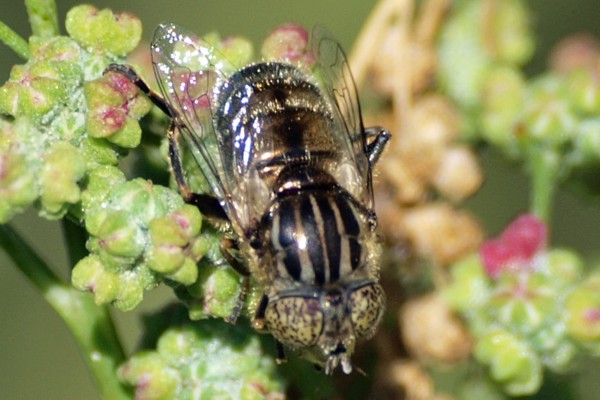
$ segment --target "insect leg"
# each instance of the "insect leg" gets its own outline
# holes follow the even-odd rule
[[[239,296],[235,306],[232,312],[225,320],[229,323],[234,324],[241,313],[245,301],[249,290],[249,277],[243,275],[243,279]]]
[[[281,364],[287,362],[287,358],[283,345],[279,340],[275,340],[276,347],[276,351],[277,355],[275,360],[277,364]]]
[[[231,253],[233,249],[238,250],[238,243],[233,239],[225,237],[221,240],[220,247],[221,253],[231,267],[242,276],[243,282],[242,280],[241,290],[235,307],[231,314],[227,319],[227,322],[231,323],[235,323],[241,312],[249,290],[249,281],[250,273],[246,265]]]
[[[105,69],[104,73],[112,72],[121,74],[135,85],[158,107],[168,116],[171,118],[171,124],[167,133],[169,149],[169,159],[177,184],[182,195],[187,203],[194,205],[206,216],[222,220],[228,219],[220,203],[215,197],[205,194],[193,193],[189,188],[184,176],[181,160],[179,144],[179,137],[176,112],[172,110],[162,96],[150,88],[146,83],[134,70],[131,66],[119,64],[111,64]]]
[[[254,318],[252,322],[253,328],[258,331],[266,331],[265,322],[265,312],[268,305],[269,300],[267,295],[264,293],[257,308]]]
[[[158,107],[168,116],[172,118],[174,117],[174,113],[162,96],[161,96],[149,87],[146,83],[135,71],[131,66],[119,64],[111,64],[104,70],[104,74],[111,72],[119,73],[125,77],[135,85]]]
[[[372,141],[368,142],[366,148],[366,152],[370,165],[373,166],[375,165],[384,149],[391,136],[390,132],[386,130],[381,127],[370,127],[365,129],[365,133],[368,138],[375,137]]]
[[[220,245],[220,249],[223,256],[231,267],[243,277],[250,277],[250,272],[245,264],[236,257],[230,252],[233,250],[238,250],[238,246],[237,241],[233,239],[228,237],[224,237],[221,241]]]
[[[196,193],[192,192],[187,183],[184,172],[181,157],[181,152],[178,139],[179,131],[176,124],[173,119],[167,133],[169,159],[172,171],[177,185],[182,196],[187,203],[196,206],[204,216],[221,220],[228,220],[226,213],[217,198],[208,194]]]

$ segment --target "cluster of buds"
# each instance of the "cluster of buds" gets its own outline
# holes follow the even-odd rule
[[[5,222],[31,204],[36,203],[42,216],[54,219],[63,217],[70,212],[78,218],[79,203],[82,195],[81,184],[90,170],[97,165],[116,165],[122,148],[134,147],[140,130],[137,120],[150,109],[149,101],[135,95],[136,91],[129,88],[130,95],[119,104],[106,105],[103,115],[87,113],[97,104],[96,100],[107,93],[101,85],[91,82],[101,76],[103,70],[110,62],[123,61],[121,57],[136,46],[141,36],[141,24],[136,18],[125,15],[117,16],[106,10],[98,13],[89,6],[78,6],[68,12],[66,27],[71,36],[31,37],[29,58],[25,64],[14,66],[8,80],[0,89],[0,113],[11,116],[13,120],[4,122],[0,126],[3,146],[0,150],[1,169],[0,178],[0,222]],[[99,136],[97,127],[104,125],[112,112],[119,109],[123,120],[128,120],[128,129],[114,130]],[[112,43],[118,43],[117,47],[101,47],[102,39],[110,35]],[[119,92],[123,88],[114,88],[113,92]],[[93,25],[98,29],[88,30]]]
[[[279,400],[284,398],[284,381],[277,373],[277,367],[272,357],[263,350],[263,344],[250,328],[228,325],[216,320],[207,320],[194,323],[187,322],[177,327],[170,327],[160,334],[154,350],[143,351],[136,354],[118,369],[119,380],[135,389],[135,398],[140,400],[186,398],[219,399],[242,399],[246,400],[263,399]],[[169,315],[160,316],[173,322],[173,310],[169,310]]]
[[[42,217],[54,219],[67,217],[85,227],[88,237],[86,246],[90,253],[73,267],[71,280],[74,287],[92,294],[97,305],[111,304],[122,310],[131,310],[141,302],[145,292],[163,283],[173,286],[176,294],[188,307],[188,319],[228,318],[239,304],[241,287],[239,275],[226,265],[219,248],[222,231],[204,224],[198,208],[185,203],[176,191],[141,178],[130,179],[117,167],[123,156],[140,146],[143,132],[138,120],[150,112],[151,103],[130,80],[116,73],[103,73],[110,63],[127,63],[124,57],[139,44],[142,24],[136,17],[82,4],[67,12],[66,27],[69,36],[54,36],[55,32],[31,38],[28,51],[22,46],[21,55],[28,56],[26,63],[14,67],[7,82],[0,89],[0,114],[7,116],[0,119],[0,223],[5,223],[29,206],[35,205]],[[204,321],[199,325],[188,325],[166,331],[159,341],[156,351],[136,355],[119,369],[120,378],[136,388],[137,398],[170,398],[193,397],[201,390],[203,398],[282,398],[283,381],[277,374],[272,356],[263,354],[262,344],[250,328],[228,327],[221,321]],[[253,49],[248,40],[238,37],[222,39],[215,33],[202,38],[234,66],[251,62]],[[306,42],[290,51],[289,47],[301,31],[288,25],[282,37],[275,37],[265,48],[266,56],[300,57]],[[207,184],[187,153],[184,157],[192,189],[206,189]],[[148,125],[150,129],[164,127],[167,117],[156,113]],[[250,289],[249,302],[258,303],[257,295]],[[294,40],[286,33],[294,30]]]
[[[514,395],[535,394],[541,385],[544,367],[556,372],[564,371],[569,366],[580,349],[592,349],[596,354],[600,345],[600,298],[598,294],[598,277],[593,275],[584,279],[582,260],[573,252],[561,249],[552,249],[547,247],[547,229],[545,224],[533,216],[523,215],[510,224],[497,239],[486,241],[478,254],[466,258],[452,267],[452,283],[443,294],[451,306],[463,315],[475,340],[474,354],[477,360],[489,366],[492,377],[502,385],[507,393]]]
[[[120,170],[111,166],[99,166],[88,174],[86,189],[83,194],[82,202],[85,218],[85,226],[90,236],[87,244],[90,254],[77,263],[73,270],[72,279],[73,285],[81,290],[88,290],[94,294],[96,302],[100,304],[111,303],[124,310],[129,310],[137,306],[142,299],[144,290],[154,288],[163,280],[183,285],[191,285],[197,281],[198,276],[197,261],[207,253],[210,246],[210,239],[201,234],[202,218],[197,208],[184,203],[181,197],[172,190],[141,179],[127,181]]]
[[[554,179],[563,179],[573,170],[599,161],[600,125],[596,114],[600,106],[600,89],[598,63],[600,52],[598,45],[588,38],[573,38],[560,45],[553,58],[551,71],[528,81],[519,68],[532,56],[534,45],[529,28],[530,17],[524,2],[517,0],[500,2],[466,2],[457,10],[456,15],[445,27],[440,40],[440,79],[449,96],[468,112],[466,116],[469,138],[486,142],[510,157],[524,162],[534,170],[535,154],[546,154],[545,167],[552,170]],[[457,49],[469,49],[468,57],[457,56]],[[481,24],[472,24],[474,20],[487,21]],[[486,31],[480,32],[482,26]]]
[[[185,204],[177,192],[141,179],[129,181],[116,166],[127,150],[139,147],[142,131],[138,120],[150,111],[151,103],[131,81],[116,73],[102,74],[108,64],[125,61],[123,57],[138,45],[141,35],[141,22],[130,14],[118,14],[83,4],[67,12],[66,29],[70,36],[32,37],[30,45],[30,57],[25,65],[15,65],[8,81],[0,89],[0,112],[13,118],[0,121],[0,222],[5,222],[32,204],[37,206],[41,216],[54,219],[68,216],[84,225],[89,235],[87,245],[90,253],[73,268],[72,283],[76,288],[92,292],[98,304],[110,303],[126,311],[140,304],[145,290],[154,288],[163,281],[180,288],[176,293],[187,300],[193,318],[212,316],[227,317],[236,305],[240,292],[239,278],[232,269],[213,266],[224,263],[218,250],[219,233],[208,228],[201,232],[201,217],[197,209]],[[244,64],[251,55],[252,49],[245,39],[237,38],[221,41],[216,34],[205,39],[219,42],[220,52]],[[199,273],[197,263],[205,254],[209,255],[206,268]],[[191,180],[195,188],[206,184],[197,172]],[[215,284],[226,288],[214,290]]]

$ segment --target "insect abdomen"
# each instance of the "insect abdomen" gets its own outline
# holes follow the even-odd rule
[[[278,200],[272,211],[270,242],[275,254],[277,272],[279,276],[320,286],[335,282],[349,274],[361,264],[363,249],[360,240],[361,217],[352,203],[346,196],[335,191],[314,190],[292,194]]]

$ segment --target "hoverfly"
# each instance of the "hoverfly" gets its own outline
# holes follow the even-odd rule
[[[244,258],[243,265],[223,248],[224,256],[245,276],[253,276],[264,292],[253,321],[254,328],[268,331],[279,342],[296,350],[330,374],[340,364],[345,374],[352,371],[350,359],[357,340],[372,337],[384,310],[384,293],[379,283],[380,245],[375,231],[377,222],[373,207],[372,170],[391,134],[380,128],[364,129],[356,90],[345,55],[337,42],[319,31],[313,32],[311,49],[315,62],[310,70],[283,60],[257,63],[236,67],[222,57],[217,48],[174,24],[162,24],[156,30],[151,49],[154,69],[163,97],[151,91],[129,66],[111,65],[108,69],[125,75],[149,96],[172,120],[168,135],[170,163],[182,195],[208,216],[226,220],[234,236],[233,245]],[[179,148],[179,137],[184,139],[212,190],[210,194],[193,194],[186,183]]]

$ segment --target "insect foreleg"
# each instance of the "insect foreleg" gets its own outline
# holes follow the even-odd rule
[[[368,142],[366,148],[366,152],[370,166],[374,166],[375,165],[384,149],[391,136],[390,132],[380,127],[370,127],[365,129],[365,133],[368,139],[374,136],[374,139]]]
[[[190,189],[186,181],[181,160],[181,152],[179,146],[179,134],[178,127],[176,122],[177,118],[176,112],[170,107],[163,97],[151,89],[141,77],[135,72],[131,66],[118,64],[111,64],[105,69],[104,73],[112,72],[120,74],[137,86],[148,98],[168,116],[171,118],[171,123],[167,134],[169,147],[169,160],[179,189],[186,202],[195,206],[199,209],[201,213],[209,217],[224,220],[228,219],[218,199],[210,195],[204,194],[193,193]]]
[[[257,308],[252,323],[254,329],[258,331],[266,331],[265,320],[265,312],[269,302],[268,296],[264,293]]]
[[[219,200],[212,195],[192,192],[186,180],[182,163],[181,152],[179,145],[179,137],[177,125],[173,118],[167,133],[169,159],[172,171],[177,185],[182,196],[188,204],[191,204],[197,207],[203,215],[220,220],[229,220]]]
[[[287,362],[287,357],[282,343],[279,341],[275,339],[276,349],[276,358],[275,360],[277,364],[281,364]]]
[[[135,85],[158,107],[169,117],[174,118],[174,113],[162,96],[150,88],[146,83],[135,71],[131,66],[119,64],[110,64],[104,71],[104,73],[113,72],[123,75],[125,77]]]

